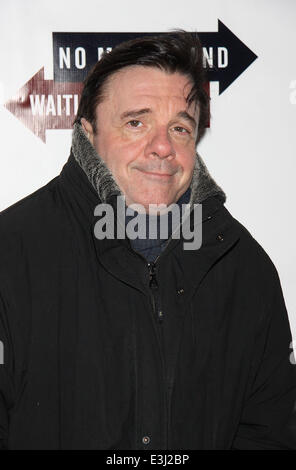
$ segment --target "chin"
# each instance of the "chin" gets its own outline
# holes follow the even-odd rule
[[[149,210],[149,205],[151,204],[159,206],[159,205],[164,204],[166,209],[169,205],[173,203],[170,200],[158,199],[153,198],[153,199],[141,201],[140,204],[142,204],[145,208],[146,212],[150,211]],[[154,212],[152,207],[150,212],[153,214],[155,211]]]
[[[170,200],[171,199],[166,196],[168,195],[158,195],[154,193],[146,197],[140,197],[140,200],[144,201],[140,203],[145,204],[168,204],[168,203]]]

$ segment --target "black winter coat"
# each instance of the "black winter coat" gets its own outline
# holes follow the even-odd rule
[[[295,411],[296,385],[296,369],[291,356],[291,334],[278,274],[270,258],[250,234],[227,210],[219,192],[203,199],[202,247],[197,250],[183,250],[181,240],[172,239],[151,270],[143,257],[132,250],[129,240],[98,240],[94,235],[94,208],[99,202],[98,194],[72,153],[60,175],[31,195],[2,212],[0,218],[0,338],[4,345],[4,364],[0,366],[0,443],[4,449],[296,449]]]

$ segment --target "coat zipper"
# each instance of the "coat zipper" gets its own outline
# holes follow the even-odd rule
[[[151,293],[151,297],[152,301],[153,309],[154,316],[156,316],[159,323],[162,323],[163,317],[163,313],[161,309],[157,308],[156,310],[156,304],[158,308],[160,306],[159,305],[157,301],[156,303],[156,297],[158,301],[158,289],[159,286],[156,277],[155,266],[155,262],[150,262],[149,264],[148,262],[149,276],[149,285]]]
[[[163,311],[158,309],[156,310],[156,297],[158,297],[158,291],[159,285],[156,276],[156,263],[160,257],[164,253],[162,252],[158,255],[154,261],[147,263],[147,259],[139,253],[133,250],[129,243],[129,250],[134,254],[144,260],[148,268],[149,274],[149,286],[151,294],[150,295],[153,313],[153,318],[156,318],[161,328],[163,320]],[[170,416],[171,401],[173,385],[173,380],[168,383],[167,384],[166,369],[164,362],[163,352],[161,350],[161,360],[163,368],[165,385],[165,414],[166,418],[165,423],[165,445],[166,451],[169,447],[169,430],[171,417]],[[168,240],[167,245],[164,251],[165,251],[172,240],[172,234]],[[203,222],[210,220],[213,216],[208,216]]]
[[[154,262],[149,262],[147,265],[149,272],[149,286],[151,294],[151,300],[153,312],[153,318],[157,318],[156,319],[159,325],[160,330],[161,342],[161,351],[163,347],[162,332],[163,312],[159,303],[159,297],[158,292],[159,286],[156,275],[156,262],[160,254]],[[166,371],[165,363],[163,353],[164,355],[164,350],[161,354],[164,375],[165,391],[164,397],[165,403],[165,427],[164,425],[165,433],[165,449],[168,450],[168,443],[169,421],[169,398],[170,394],[167,386]]]
[[[160,253],[153,262],[147,262],[147,260],[144,256],[139,253],[134,251],[130,245],[130,251],[135,255],[139,257],[144,260],[149,272],[149,281],[150,299],[152,307],[153,319],[156,319],[161,329],[162,328],[163,312],[155,307],[160,304],[156,301],[156,296],[158,299],[158,289],[159,285],[156,276],[156,263],[159,258],[163,253]],[[162,351],[162,345],[159,336],[155,330],[155,332],[158,340],[160,352],[160,357],[162,366],[163,374],[163,378],[165,385],[165,391],[164,395],[165,407],[164,405],[165,411],[165,449],[168,450],[168,437],[169,423],[168,418],[169,414],[168,412],[169,408],[168,397],[169,396],[167,387],[166,370],[164,356],[164,351]],[[159,331],[162,333],[162,330]],[[154,325],[156,327],[155,322]]]

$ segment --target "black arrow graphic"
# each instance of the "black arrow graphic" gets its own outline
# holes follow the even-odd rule
[[[151,36],[157,34],[169,34],[167,33],[113,33],[109,32],[101,33],[59,33],[53,33],[54,78],[54,81],[63,82],[82,82],[94,64],[98,61],[101,52],[105,49],[114,47],[124,41],[138,37],[147,36]],[[250,49],[218,19],[218,32],[204,32],[198,33],[203,46],[205,55],[210,66],[208,75],[209,81],[219,81],[219,94],[226,90],[233,81],[247,69],[247,68],[257,57]]]
[[[242,74],[257,57],[250,49],[219,20],[218,21],[218,32],[204,32],[198,33],[203,46],[208,50],[212,47],[213,49],[213,68],[210,68],[209,73],[209,81],[219,81],[219,94],[226,90],[230,84],[234,82],[238,76]],[[222,66],[219,66],[219,53],[222,64]],[[227,67],[224,66],[227,59]]]

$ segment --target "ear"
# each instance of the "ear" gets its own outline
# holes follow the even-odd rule
[[[94,135],[93,128],[90,122],[85,119],[86,118],[81,118],[81,121],[82,127],[87,136],[87,137],[93,145],[93,137]]]

